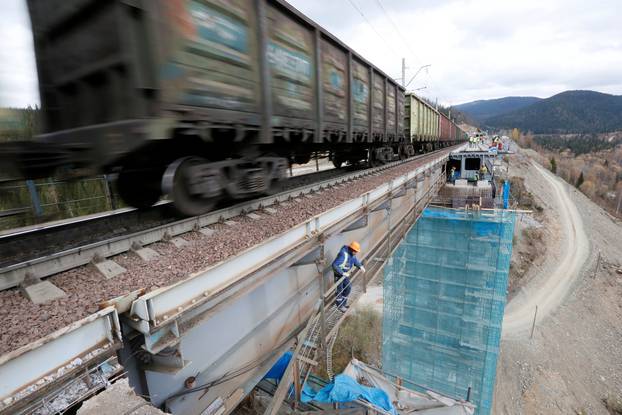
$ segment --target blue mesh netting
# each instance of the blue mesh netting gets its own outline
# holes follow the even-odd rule
[[[515,213],[506,211],[468,212],[448,209],[428,208],[402,241],[385,267],[384,276],[383,360],[383,370],[387,373],[402,378],[409,386],[431,389],[456,398],[466,398],[470,386],[471,400],[477,407],[477,415],[489,414],[491,408],[511,255]]]

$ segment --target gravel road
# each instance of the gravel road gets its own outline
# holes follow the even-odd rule
[[[567,293],[561,294],[563,300],[544,318],[539,318],[532,337],[530,331],[504,336],[498,361],[494,401],[492,413],[506,415],[561,415],[574,414],[611,415],[603,403],[606,398],[622,398],[622,275],[617,272],[622,269],[622,222],[614,218],[576,189],[562,182],[565,193],[581,216],[582,225],[589,242],[590,256],[573,281],[566,285]],[[544,165],[549,163],[533,150],[519,149],[519,154],[511,157],[511,175],[523,176],[528,189],[544,209],[544,240],[547,245],[547,254],[542,263],[532,263],[526,271],[528,281],[546,279],[555,272],[561,259],[566,258],[567,231],[561,217],[569,214],[559,209],[557,192],[550,181],[529,159],[540,160]],[[533,320],[533,310],[527,313]]]
[[[520,294],[514,297],[507,306],[503,322],[503,338],[520,335],[532,327],[535,309],[538,305],[537,323],[551,313],[563,300],[573,285],[589,255],[589,242],[586,235],[581,217],[574,203],[569,196],[567,189],[569,185],[536,163],[532,162],[536,169],[550,185],[550,190],[554,194],[561,225],[563,236],[562,255],[557,262],[556,267],[551,273],[543,275],[531,281]]]

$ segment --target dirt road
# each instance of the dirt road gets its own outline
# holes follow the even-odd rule
[[[503,338],[509,338],[522,334],[531,329],[536,305],[538,307],[536,324],[554,310],[562,301],[573,285],[589,255],[589,243],[583,227],[583,222],[574,202],[570,199],[567,188],[567,184],[536,163],[532,162],[538,171],[550,185],[551,192],[554,194],[563,234],[561,256],[557,262],[557,267],[548,275],[542,275],[538,278],[531,281],[529,285],[518,295],[513,298],[507,306],[503,322]]]

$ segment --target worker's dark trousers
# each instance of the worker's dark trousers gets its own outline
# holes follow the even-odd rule
[[[336,299],[335,303],[337,307],[346,306],[348,297],[351,291],[351,283],[349,277],[345,277],[342,282],[338,285],[336,293]],[[334,272],[334,279],[335,283],[342,277],[336,272]]]

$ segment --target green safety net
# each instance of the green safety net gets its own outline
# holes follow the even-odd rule
[[[476,414],[490,414],[492,403],[503,316],[506,299],[515,217],[515,213],[503,210],[474,212],[429,207],[399,245],[385,267],[384,276],[383,369],[385,373],[399,377],[410,387],[436,391],[458,399],[466,399],[470,387],[470,401],[477,406]]]

